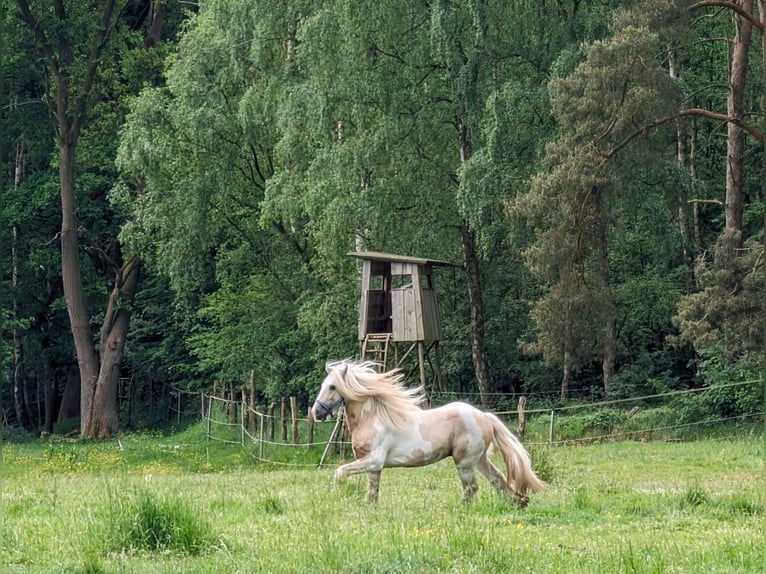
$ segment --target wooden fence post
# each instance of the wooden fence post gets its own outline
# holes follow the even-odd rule
[[[250,376],[250,407],[253,411],[253,415],[251,419],[251,430],[253,435],[255,436],[258,430],[258,418],[256,414],[257,410],[256,397],[256,380],[255,371],[251,369]]]
[[[287,398],[282,396],[281,401],[280,417],[281,419],[281,438],[283,442],[287,442]]]
[[[211,427],[212,407],[212,403],[213,397],[211,396],[208,400],[207,415],[207,419],[206,437],[209,441],[211,437]]]
[[[241,401],[242,405],[241,412],[241,425],[244,433],[248,426],[249,416],[247,396],[246,388],[244,385],[240,387]]]
[[[245,445],[246,428],[246,424],[245,420],[247,415],[247,403],[243,400],[241,404],[241,417],[240,426],[241,446],[244,447]]]
[[[526,420],[526,416],[525,409],[527,400],[526,396],[522,395],[519,399],[518,404],[518,417],[519,421],[518,423],[517,434],[522,439],[525,431]]]
[[[555,414],[555,410],[552,409],[551,412],[550,418],[549,439],[549,444],[553,446],[554,426]]]
[[[308,419],[308,427],[307,450],[311,451],[313,446],[314,440],[314,421],[313,412],[309,408]]]
[[[229,392],[229,417],[231,425],[236,424],[238,415],[236,405],[236,397],[234,383],[230,381]]]
[[[297,399],[295,396],[291,396],[290,399],[291,420],[292,440],[294,445],[299,444],[300,440],[298,427],[297,408]]]
[[[268,408],[268,416],[270,428],[269,429],[269,440],[274,443],[275,431],[275,418],[274,414],[276,403],[272,401]]]

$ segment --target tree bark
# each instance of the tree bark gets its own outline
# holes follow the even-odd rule
[[[17,324],[19,317],[19,309],[17,297],[18,281],[18,226],[14,225],[12,231],[11,257],[12,261],[12,318],[14,323],[12,336],[13,340],[13,394],[17,425],[26,429],[32,428],[31,414],[27,400],[26,385],[27,384],[24,363],[22,336]]]
[[[466,273],[469,299],[470,314],[472,359],[477,380],[477,386],[479,391],[481,404],[485,407],[489,406],[489,393],[493,387],[489,372],[485,343],[484,308],[479,259],[476,249],[476,240],[475,233],[470,227],[467,221],[463,220],[460,225],[461,239],[464,267]],[[459,128],[460,154],[461,164],[467,162],[472,154],[472,147],[466,124],[460,123]]]
[[[725,231],[742,233],[744,206],[744,159],[745,133],[740,123],[745,117],[744,100],[749,51],[753,25],[750,19],[744,17],[736,10],[734,16],[736,31],[733,42],[730,68],[729,89],[727,100],[727,115],[738,120],[727,123],[727,150],[725,216]],[[737,4],[744,13],[753,14],[753,0],[738,0]]]
[[[77,206],[74,187],[74,144],[66,126],[61,127],[59,151],[60,163],[59,171],[62,213],[61,242],[62,275],[64,294],[80,373],[81,389],[81,433],[83,437],[88,437],[84,430],[91,426],[92,407],[98,378],[99,362],[93,342],[84,290],[80,271]],[[63,93],[64,89],[60,86],[59,109],[66,109],[66,97]],[[67,120],[59,119],[60,124]]]
[[[601,297],[603,308],[602,312],[604,324],[602,347],[602,371],[604,391],[608,394],[611,390],[615,368],[616,352],[616,314],[613,293],[611,288],[608,255],[608,216],[603,201],[603,190],[594,187],[592,194],[597,227],[596,232],[596,242],[597,270],[601,284]]]
[[[58,422],[79,416],[80,412],[79,404],[80,396],[80,389],[79,370],[72,365],[67,370],[67,374],[58,414]]]
[[[561,386],[561,399],[563,400],[568,399],[572,368],[572,361],[571,352],[566,348],[563,355],[563,364]],[[568,342],[565,342],[565,346],[568,346]]]
[[[472,361],[473,361],[481,403],[485,407],[489,406],[489,393],[492,388],[486,355],[485,342],[484,308],[481,284],[479,262],[475,244],[475,233],[469,228],[467,223],[463,222],[460,226],[463,252],[464,266],[467,278],[470,312]]]
[[[682,254],[687,267],[692,273],[693,269],[693,258],[690,252],[690,239],[688,211],[688,191],[685,185],[677,185],[677,205],[676,209],[678,226],[682,242]],[[678,117],[675,121],[677,142],[677,163],[681,171],[687,169],[687,162],[690,156],[688,152],[688,135],[683,122]],[[678,82],[679,78],[677,44],[673,43],[669,48],[668,55],[668,63],[669,75],[674,82]]]
[[[100,344],[101,356],[100,367],[97,380],[89,407],[90,411],[87,417],[83,416],[83,420],[88,420],[87,424],[82,424],[81,435],[93,438],[106,438],[113,435],[118,429],[117,396],[120,371],[131,314],[130,306],[133,300],[138,283],[139,265],[137,258],[126,263],[118,272],[113,290],[110,297],[101,331]],[[87,405],[83,405],[83,414]]]

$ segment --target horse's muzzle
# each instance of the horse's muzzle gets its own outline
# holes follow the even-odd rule
[[[324,401],[316,400],[312,408],[313,416],[315,420],[321,421],[325,420],[328,415],[333,414],[334,410],[343,405],[343,398],[341,397],[331,404],[324,403]]]
[[[326,410],[318,408],[315,403],[311,410],[314,420],[320,421],[324,421],[327,417],[328,412]]]

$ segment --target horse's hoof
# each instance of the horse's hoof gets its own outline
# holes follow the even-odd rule
[[[529,498],[526,496],[522,495],[514,494],[513,498],[515,503],[519,508],[523,509],[527,508],[529,502]]]

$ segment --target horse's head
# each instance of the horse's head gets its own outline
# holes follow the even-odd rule
[[[315,420],[324,420],[328,415],[333,414],[343,405],[344,400],[338,389],[338,383],[341,382],[346,373],[349,365],[345,363],[338,364],[328,363],[326,366],[327,375],[322,383],[319,391],[311,411]]]

